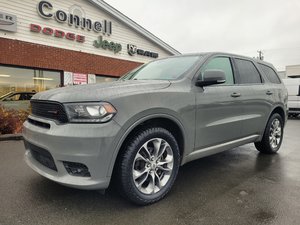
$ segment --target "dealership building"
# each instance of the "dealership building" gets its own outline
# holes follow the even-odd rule
[[[35,0],[26,0],[22,1],[16,0],[0,0],[0,96],[11,91],[19,92],[28,91],[37,92],[63,86],[101,82],[113,80],[130,70],[142,64],[155,59],[180,54],[179,52],[102,0],[70,0],[66,1],[52,0],[43,1]]]

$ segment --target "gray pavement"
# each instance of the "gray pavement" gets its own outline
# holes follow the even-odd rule
[[[22,141],[0,141],[0,225],[27,224],[33,225],[54,224],[70,224],[74,225],[81,224],[149,224],[153,225],[182,224],[282,224],[289,225],[300,223],[300,120],[289,120],[286,128],[284,141],[279,153],[275,155],[262,155],[255,150],[254,145],[250,144],[192,162],[182,167],[174,187],[165,199],[153,205],[145,207],[136,207],[120,197],[116,191],[108,190],[105,195],[95,191],[84,191],[67,188],[43,178],[30,169],[23,160],[24,149]]]

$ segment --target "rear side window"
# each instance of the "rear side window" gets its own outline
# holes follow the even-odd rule
[[[206,70],[221,70],[225,73],[226,79],[225,85],[226,84],[234,84],[233,72],[232,69],[230,59],[227,57],[217,57],[215,58],[214,58],[206,64],[203,70],[202,69],[202,73]]]
[[[273,83],[280,84],[281,82],[274,70],[270,67],[262,64],[259,64],[259,65],[267,77],[270,82]]]
[[[239,73],[239,83],[243,84],[262,83],[260,75],[253,62],[247,60],[239,59],[235,59],[235,63],[238,71]]]

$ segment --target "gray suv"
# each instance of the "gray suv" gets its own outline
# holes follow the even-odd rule
[[[157,60],[141,66],[125,75],[120,80],[110,83],[83,85],[56,89],[38,93],[31,100],[32,113],[24,124],[23,135],[26,149],[25,160],[32,169],[46,178],[67,186],[82,189],[106,189],[113,179],[125,197],[137,204],[144,205],[153,203],[163,198],[169,191],[174,183],[180,166],[197,159],[245,144],[254,142],[258,152],[270,154],[276,153],[280,147],[287,116],[287,92],[272,64],[241,56],[223,53],[204,53],[178,56]]]

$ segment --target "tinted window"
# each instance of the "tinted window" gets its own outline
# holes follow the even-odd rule
[[[27,100],[28,100],[28,95],[24,93],[23,93],[21,94],[20,95],[20,96],[18,100],[20,101]]]
[[[274,70],[270,67],[265,65],[259,64],[259,65],[267,77],[270,82],[280,84],[278,83],[282,83],[281,82]]]
[[[239,83],[243,84],[254,83],[261,83],[261,78],[259,73],[255,66],[251,61],[239,59],[235,59],[235,63],[239,73]]]
[[[34,94],[28,93],[24,93],[26,94],[21,94],[20,98],[18,99],[21,100],[30,100]]]
[[[28,99],[26,100],[30,100],[33,96],[35,94],[28,94]]]
[[[208,62],[205,66],[202,73],[206,70],[221,70],[225,73],[226,79],[225,85],[226,84],[234,84],[233,72],[232,69],[230,59],[227,57],[217,57]]]

